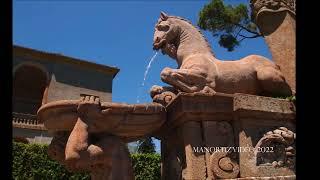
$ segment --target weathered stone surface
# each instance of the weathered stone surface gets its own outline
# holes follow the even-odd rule
[[[242,94],[236,94],[234,100],[234,110],[236,114],[235,128],[235,132],[239,134],[239,147],[249,147],[252,151],[239,153],[239,160],[241,177],[272,176],[276,176],[295,175],[294,166],[292,168],[293,160],[285,156],[287,150],[293,151],[294,148],[290,150],[291,145],[285,145],[286,143],[282,137],[272,134],[273,131],[282,132],[276,128],[287,128],[294,132],[295,126],[295,109],[294,104],[286,100],[273,98],[253,96]],[[275,151],[271,153],[257,153],[257,149],[271,151]],[[285,165],[287,161],[292,161]]]
[[[260,19],[259,19],[261,15],[264,15],[264,13],[273,13],[286,11],[294,15],[295,15],[296,7],[296,0],[250,0],[250,4],[252,11],[252,18],[256,21],[260,21]]]
[[[242,94],[236,94],[234,100],[234,109],[236,116],[234,125],[235,131],[238,135],[240,147],[246,147],[251,150],[239,153],[239,161],[241,177],[259,177],[295,175],[294,144],[295,134],[293,133],[295,130],[295,109],[293,104],[287,100],[264,97],[260,97]],[[286,154],[290,154],[288,158]]]
[[[178,62],[179,69],[165,68],[161,73],[161,79],[173,87],[165,87],[153,86],[150,93],[155,103],[130,105],[118,103],[100,103],[99,97],[90,95],[83,95],[79,101],[58,101],[42,106],[38,112],[39,119],[43,121],[47,129],[53,131],[54,138],[49,148],[49,155],[63,164],[71,171],[87,170],[91,172],[93,179],[134,179],[128,151],[125,142],[131,141],[147,135],[154,135],[162,140],[162,179],[179,179],[194,180],[211,179],[250,178],[290,179],[295,177],[295,107],[290,101],[254,95],[291,95],[291,90],[285,79],[281,73],[279,67],[264,57],[252,55],[237,61],[221,61],[215,58],[208,43],[199,31],[188,21],[182,18],[162,13],[156,25],[153,45],[156,50],[160,49]],[[272,154],[266,154],[259,149],[273,148]],[[210,152],[210,148],[223,148],[224,150]],[[239,151],[225,152],[229,146]]]
[[[213,172],[214,178],[219,179],[234,178],[238,177],[240,171],[236,156],[236,154],[233,154],[225,152],[214,152],[210,157],[210,164],[207,165],[207,169],[208,171],[210,170]]]
[[[44,124],[46,128],[55,135],[49,147],[49,156],[67,167],[71,171],[90,171],[92,180],[102,180],[106,179],[115,180],[129,180],[134,179],[129,153],[125,142],[130,141],[149,134],[160,127],[166,119],[166,114],[163,106],[155,103],[151,104],[145,104],[131,105],[116,103],[100,103],[99,97],[93,96],[83,95],[79,101],[58,101],[47,104],[41,107],[38,112],[38,117]]]
[[[189,93],[198,92],[213,94],[217,92],[227,93],[231,94],[236,93],[242,93],[258,95],[280,95],[287,96],[291,95],[291,90],[280,70],[273,62],[264,57],[256,55],[251,55],[236,61],[222,61],[217,59],[213,54],[210,46],[207,41],[197,28],[192,25],[188,20],[175,16],[169,16],[162,12],[155,28],[153,47],[157,50],[161,49],[163,53],[168,54],[171,58],[175,59],[178,64],[179,69],[164,68],[161,74],[161,80],[170,85],[179,92],[185,92]],[[151,95],[154,100],[158,101],[156,94],[160,94],[164,92],[159,90],[158,86],[151,89]]]
[[[164,139],[162,139],[161,144],[161,179],[164,180],[173,180],[182,179],[182,170],[184,166],[185,168],[185,158],[184,147],[182,141],[176,132],[171,134],[168,138]]]
[[[150,94],[154,101],[166,106],[167,112],[167,121],[155,135],[164,141],[163,150],[163,160],[168,161],[169,157],[177,157],[178,151],[172,154],[168,153],[179,148],[168,148],[173,144],[183,149],[185,160],[177,166],[182,168],[182,177],[192,179],[189,172],[203,172],[201,161],[205,162],[207,179],[222,179],[242,177],[251,178],[278,176],[270,179],[288,179],[284,176],[290,175],[289,179],[295,178],[294,165],[294,156],[295,150],[294,139],[295,107],[290,101],[253,95],[270,95],[287,96],[291,95],[291,88],[295,90],[291,76],[287,72],[285,78],[281,72],[284,64],[275,65],[263,57],[255,55],[248,56],[238,61],[221,61],[215,58],[207,41],[190,22],[180,17],[170,16],[162,12],[155,28],[153,45],[155,50],[161,49],[163,53],[176,60],[178,64],[178,69],[165,68],[161,73],[161,80],[172,86],[171,88],[155,86],[151,88]],[[240,152],[202,152],[205,156],[196,160],[190,149],[195,147],[185,143],[185,139],[191,141],[196,139],[204,144],[198,144],[198,148],[212,147],[217,148],[227,146],[239,146]],[[258,21],[266,14],[265,7],[283,5],[281,0],[270,4],[266,1],[255,1],[255,13]],[[278,56],[289,60],[294,46],[288,46],[289,51],[278,51],[274,45],[271,49],[274,59]],[[185,144],[180,145],[168,140],[192,123],[194,128],[192,132],[180,133],[177,139]],[[167,162],[163,162],[163,177],[167,177],[178,174],[166,170],[176,166]],[[281,44],[284,39],[279,33],[274,33],[272,38],[268,38],[267,29],[265,29],[264,34],[267,40],[277,44],[277,38],[281,38],[278,43]],[[278,152],[266,155],[255,149],[267,148],[268,144]],[[277,28],[282,32],[291,25],[283,24],[282,28]],[[240,148],[246,148],[254,151],[242,152]],[[271,32],[270,25],[265,27]],[[292,4],[286,4],[290,10]],[[199,176],[193,179],[204,179]],[[288,77],[290,85],[285,81]],[[272,7],[272,11],[278,11]],[[292,71],[291,65],[288,71]]]
[[[70,127],[61,130],[51,122],[47,128],[54,131],[54,137],[49,149],[50,156],[60,162],[73,171],[86,170],[92,172],[92,178],[106,178],[118,174],[125,166],[127,174],[122,174],[124,178],[131,179],[131,163],[124,141],[137,138],[144,133],[153,134],[162,140],[162,179],[217,179],[270,177],[274,176],[274,179],[289,179],[285,176],[295,177],[295,108],[291,102],[287,100],[243,94],[228,94],[218,93],[214,95],[199,93],[179,93],[177,97],[164,108],[161,104],[153,104],[144,112],[145,105],[130,105],[114,103],[109,103],[100,105],[95,97],[84,98],[77,102],[70,101],[48,105],[39,111],[39,117],[44,118],[45,122],[54,120],[67,123],[63,124]],[[115,119],[118,125],[111,127],[123,126],[122,130],[124,134],[120,133],[113,128],[109,129],[104,126],[97,126],[92,123],[103,117],[110,120]],[[223,152],[199,151],[194,148],[206,148],[232,147],[249,148],[249,151],[231,152]],[[144,125],[142,117],[149,117],[150,123],[158,120],[153,117],[154,113],[159,115],[159,119],[165,117],[166,122],[154,127]],[[274,153],[261,153],[257,149],[273,148]],[[106,132],[90,131],[90,126],[97,128],[102,128]],[[74,118],[72,125],[66,118]],[[138,132],[133,132],[134,126],[138,126]],[[117,117],[126,116],[125,120]],[[50,113],[56,115],[51,118]],[[124,164],[119,165],[120,161]]]
[[[295,11],[295,0],[251,0],[252,16],[258,26],[260,31],[263,35],[269,47],[272,54],[272,58],[276,64],[280,66],[281,71],[292,89],[295,93],[296,85],[296,47],[296,34]]]
[[[242,117],[249,116],[253,116],[258,120],[267,118],[272,119],[291,120],[295,121],[295,107],[293,103],[287,100],[283,99],[274,98],[244,94],[237,93],[235,94],[231,94],[217,93],[214,95],[198,93],[179,93],[177,97],[166,106],[167,116],[167,120],[158,132],[159,134],[163,134],[163,136],[172,129],[179,126],[188,121],[231,121],[236,119],[234,115],[241,115]]]
[[[163,160],[163,169],[169,169],[175,167],[181,167],[183,173],[188,166],[189,161],[185,160],[179,156],[178,152],[182,150],[186,159],[191,147],[208,148],[212,148],[231,147],[238,148],[238,150],[227,152],[213,152],[205,150],[198,152],[205,154],[200,156],[206,166],[206,179],[212,179],[249,178],[268,177],[271,179],[295,179],[295,146],[294,142],[295,134],[295,108],[292,102],[288,100],[244,94],[229,94],[217,93],[213,95],[197,93],[179,93],[177,97],[167,105],[167,121],[157,133],[157,137],[161,139],[165,144],[162,152]],[[181,130],[191,122],[198,123],[199,130],[183,134]],[[199,138],[201,143],[194,146],[179,143],[187,139],[190,141],[196,140],[193,138]],[[255,151],[255,149],[261,149],[273,147],[274,154],[267,154]],[[195,160],[193,164],[193,170],[202,171],[202,166]],[[176,165],[166,162],[171,158],[177,158],[178,156],[179,161],[175,160]],[[163,171],[162,177],[169,177],[173,172]],[[179,177],[176,173],[180,171],[175,171],[175,177]],[[271,165],[275,160],[277,164]],[[192,159],[193,155],[188,158]]]
[[[221,93],[217,93],[214,96],[209,94],[191,93],[179,93],[177,97],[166,107],[167,113],[167,120],[158,132],[164,135],[169,131],[183,124],[188,121],[204,121],[221,120],[225,120],[227,121],[232,120],[232,110],[233,96],[231,95]]]
[[[91,124],[88,131],[96,133],[105,132],[116,135],[131,141],[135,138],[141,137],[158,129],[166,120],[166,115],[165,108],[161,105],[156,103],[133,105],[117,103],[105,102],[100,105],[87,103],[82,105],[83,106],[92,106],[83,108],[85,112],[93,116],[89,122]],[[39,109],[38,113],[38,117],[44,124],[47,129],[58,131],[71,131],[78,120],[79,114],[77,109],[79,105],[81,106],[81,101],[71,100],[62,100],[46,104]]]
[[[93,63],[86,60],[78,59],[74,57],[69,57],[57,53],[47,52],[15,45],[13,47],[13,57],[12,61],[13,69],[13,76],[17,76],[16,72],[27,67],[34,67],[42,70],[46,75],[48,80],[45,91],[43,94],[43,103],[51,102],[63,99],[77,100],[80,93],[94,94],[100,96],[101,101],[112,101],[112,85],[113,79],[120,69],[117,68]],[[33,74],[34,70],[26,73],[27,74],[22,74],[22,80],[26,81],[26,76]],[[29,106],[31,104],[20,107],[18,103],[16,111],[21,113],[22,108]],[[20,88],[25,89],[27,85],[22,85]],[[33,84],[32,80],[28,83]],[[19,87],[14,87],[14,89],[18,89]],[[36,77],[37,80],[39,77]]]
[[[194,152],[193,146],[194,147],[201,147],[203,144],[202,134],[201,123],[192,121],[184,124],[178,129],[180,131],[184,147],[185,157],[185,165],[186,167],[182,169],[182,178],[185,179],[205,179],[206,177],[205,153],[201,152]]]
[[[54,132],[54,137],[49,146],[48,153],[50,157],[64,165],[65,165],[68,170],[76,172],[77,171],[91,171],[91,178],[96,180],[107,179],[111,179],[113,180],[118,179],[125,180],[133,179],[133,172],[131,166],[131,159],[130,159],[126,144],[122,142],[119,138],[105,134],[90,134],[91,138],[90,143],[85,142],[81,144],[81,137],[74,137],[70,136],[70,132],[63,132]],[[79,133],[79,135],[83,135],[83,133]],[[97,139],[99,140],[92,140]]]
[[[164,106],[168,105],[177,95],[178,93],[178,91],[172,87],[164,87],[153,85],[150,91],[150,95],[153,100],[153,102],[159,103],[163,105]]]
[[[224,121],[203,121],[202,124],[203,136],[205,143],[205,147],[211,148],[214,147],[231,147],[235,146],[234,139],[233,128],[228,122]],[[238,166],[238,172],[231,167],[231,169],[224,169],[224,165],[229,164],[229,160],[227,163],[221,163],[220,159],[225,159],[221,161],[225,161],[229,154],[222,153],[218,152],[211,152],[205,151],[206,157],[207,175],[208,179],[223,178],[227,178],[237,177],[239,170]]]
[[[286,144],[282,137],[274,136],[270,135],[271,137],[266,136],[265,134],[275,130],[280,127],[285,127],[294,131],[294,124],[285,121],[267,120],[256,122],[253,117],[250,119],[241,119],[239,122],[240,126],[236,126],[236,130],[239,134],[239,146],[244,147],[248,147],[250,151],[243,152],[239,154],[239,161],[240,165],[241,177],[253,177],[276,176],[295,175],[294,160],[286,156],[287,151],[293,151],[295,150],[288,148],[296,145]],[[289,161],[286,163],[284,162]]]
[[[247,116],[254,117],[257,119],[267,119],[265,118],[274,119],[284,119],[282,120],[290,119],[294,119],[295,117],[295,107],[293,103],[287,100],[283,99],[274,98],[258,96],[237,93],[234,95],[233,106],[233,110],[243,117]]]

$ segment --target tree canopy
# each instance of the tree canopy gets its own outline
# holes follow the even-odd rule
[[[233,51],[237,46],[239,46],[242,41],[246,39],[255,38],[262,36],[254,22],[251,20],[251,16],[249,16],[249,12],[248,7],[244,4],[240,4],[235,6],[223,4],[223,0],[212,0],[209,4],[205,5],[201,11],[200,10],[199,16],[198,25],[201,29],[210,31],[214,37],[219,37],[219,45],[225,48],[229,51]]]
[[[138,146],[138,153],[153,153],[157,152],[155,150],[155,144],[153,142],[151,137],[147,137],[147,138],[142,139],[138,141],[139,145]]]

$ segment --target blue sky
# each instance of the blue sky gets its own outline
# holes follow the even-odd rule
[[[140,103],[151,102],[149,95],[149,90],[152,85],[165,85],[161,81],[159,75],[161,71],[164,67],[176,68],[176,63],[166,56],[159,53],[152,65],[148,73],[144,87],[141,86],[146,68],[150,59],[155,53],[152,49],[152,43],[154,26],[162,10],[170,15],[175,15],[187,18],[196,25],[199,12],[203,6],[209,2],[204,0],[172,1],[155,0],[151,1],[101,1],[91,1],[87,0],[69,1],[14,0],[13,3],[13,40],[14,44],[55,53],[60,53],[68,56],[75,57],[101,64],[118,67],[120,71],[113,81],[113,102],[136,103],[138,95]],[[212,37],[209,32],[203,32],[211,44],[213,51],[218,59],[232,60],[241,58],[250,54],[257,54],[265,56],[271,59],[271,55],[266,44],[262,38],[251,40],[246,40],[233,52],[228,52],[223,48],[218,45],[217,39]],[[247,4],[248,0],[225,0],[226,3],[235,4],[243,2]],[[159,150],[159,142],[156,142],[157,150]]]

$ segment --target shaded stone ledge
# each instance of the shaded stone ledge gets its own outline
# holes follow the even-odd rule
[[[165,107],[158,103],[138,104],[115,103],[111,102],[103,102],[97,106],[88,102],[86,105],[91,108],[92,115],[89,122],[91,128],[87,130],[91,133],[108,133],[117,136],[127,142],[130,141],[134,141],[144,137],[156,130],[159,129],[166,120],[166,111]],[[45,127],[49,130],[56,132],[63,131],[71,132],[72,131],[77,121],[82,118],[77,110],[81,102],[77,100],[61,100],[59,101],[51,102],[42,106],[38,111],[38,116],[39,122],[43,122]]]
[[[235,94],[233,101],[233,110],[235,113],[236,111],[238,116],[244,117],[246,116],[251,117],[255,117],[255,119],[268,119],[291,120],[295,120],[295,107],[293,103],[287,100],[283,99],[267,97],[244,94],[242,94],[238,93],[240,94]]]

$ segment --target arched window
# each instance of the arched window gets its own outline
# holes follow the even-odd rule
[[[48,76],[46,71],[39,67],[35,65],[31,64],[22,64],[21,66],[17,67],[14,73],[13,86],[13,112],[29,114],[36,114],[38,109],[42,104],[46,103],[46,98],[48,83]]]

